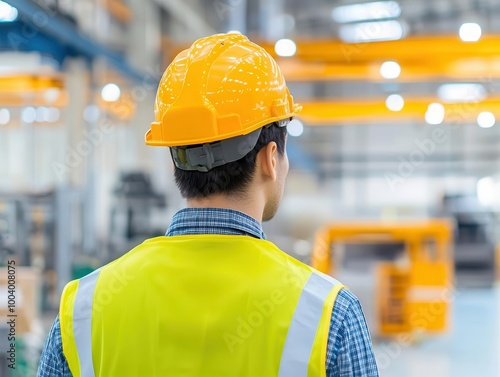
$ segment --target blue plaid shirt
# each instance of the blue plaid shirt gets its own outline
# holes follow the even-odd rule
[[[377,377],[378,373],[369,333],[361,307],[357,298],[349,291],[343,288],[338,295],[333,309],[327,346],[326,368],[328,377]],[[266,239],[260,223],[248,215],[236,211],[225,209],[200,209],[188,208],[177,212],[173,218],[166,235],[171,236],[194,234],[248,235],[261,239]],[[51,329],[42,354],[37,377],[68,377],[72,376],[63,352],[59,318],[57,317]]]

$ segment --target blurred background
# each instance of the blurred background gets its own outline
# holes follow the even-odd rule
[[[304,105],[303,113],[288,126],[288,152],[291,168],[282,205],[276,218],[264,225],[268,238],[290,254],[344,281],[361,299],[374,341],[381,376],[500,377],[500,224],[500,59],[500,3],[495,0],[409,0],[371,2],[348,0],[0,0],[0,267],[15,259],[17,292],[17,367],[9,376],[34,376],[43,344],[57,311],[63,285],[118,257],[147,238],[165,234],[172,214],[185,205],[173,182],[173,166],[167,148],[146,148],[143,137],[153,119],[153,104],[159,79],[173,57],[197,38],[219,32],[242,32],[267,49],[279,62],[296,101]],[[0,377],[7,375],[7,268],[0,268]]]

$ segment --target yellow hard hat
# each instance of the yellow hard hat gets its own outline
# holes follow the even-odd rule
[[[301,106],[295,104],[279,67],[273,58],[261,47],[249,41],[245,35],[231,33],[214,35],[197,40],[190,48],[181,52],[167,68],[160,82],[155,103],[155,119],[146,135],[146,144],[153,146],[167,146],[171,147],[210,143],[248,134],[268,124],[291,118],[301,111]]]

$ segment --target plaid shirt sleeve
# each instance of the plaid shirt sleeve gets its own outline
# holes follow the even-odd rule
[[[361,306],[357,298],[348,289],[343,289],[339,293],[334,306],[330,327],[327,349],[327,377],[377,377],[379,376],[369,333]]]
[[[37,377],[72,377],[67,361],[63,353],[61,331],[59,317],[57,316],[50,331],[42,353],[38,370]]]

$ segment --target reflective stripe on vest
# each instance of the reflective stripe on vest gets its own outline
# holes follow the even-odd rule
[[[99,269],[80,279],[74,305],[73,318],[73,325],[76,347],[80,364],[81,377],[93,377],[95,376],[92,358],[92,325],[91,321],[92,317],[93,302],[94,292],[100,269]]]
[[[329,295],[335,285],[340,283],[333,278],[327,279],[313,271],[307,282],[303,289],[292,320],[287,335],[280,364],[279,377],[306,377],[308,373],[308,366],[313,347],[314,342],[321,319],[325,302]]]

